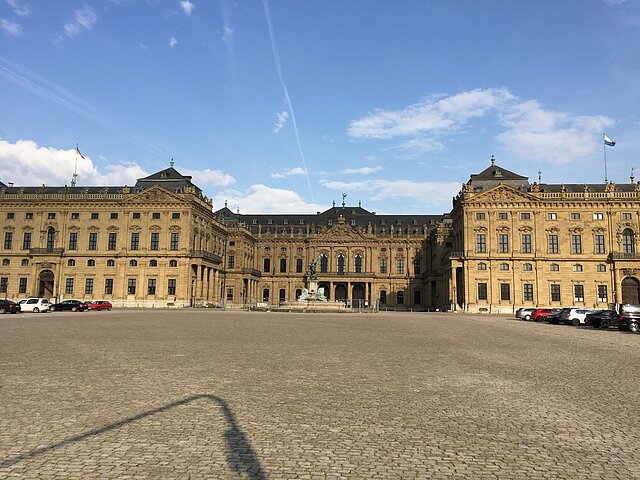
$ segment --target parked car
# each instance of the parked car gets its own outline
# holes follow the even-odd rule
[[[49,311],[72,311],[74,312],[87,310],[87,303],[78,300],[71,299],[65,300],[59,303],[49,305]]]
[[[571,309],[567,308],[562,308],[564,309],[559,309],[557,312],[547,316],[545,319],[546,322],[553,324],[557,324],[562,323],[562,315],[567,311]]]
[[[522,307],[524,308],[519,308],[515,313],[515,318],[524,320],[528,321],[531,320],[531,314],[537,309],[534,307]]]
[[[91,310],[110,310],[112,309],[112,305],[109,301],[103,300],[94,300],[88,304],[88,309]]]
[[[593,309],[575,308],[571,308],[562,313],[561,320],[564,324],[569,323],[574,326],[585,324],[585,319],[586,315],[593,312]]]
[[[616,312],[612,310],[596,310],[586,315],[585,320],[585,325],[591,326],[595,328],[601,328],[606,329],[610,326],[616,324],[617,316]]]
[[[26,299],[20,300],[19,304],[22,312],[32,312],[34,313],[45,312],[49,311],[49,301],[47,298],[39,297],[31,297]]]
[[[545,320],[545,318],[558,312],[561,309],[555,308],[537,308],[531,315],[531,319],[537,322],[540,322]]]
[[[630,304],[614,304],[614,310],[617,314],[614,320],[614,326],[617,326],[621,330],[625,331],[638,332],[640,329],[640,305]]]
[[[10,300],[2,299],[0,299],[0,314],[11,313],[18,313],[22,310],[21,309],[19,304]]]

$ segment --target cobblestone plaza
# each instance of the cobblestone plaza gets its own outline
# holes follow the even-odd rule
[[[524,322],[505,317],[442,313],[294,314],[227,312],[202,309],[167,309],[77,313],[0,315],[0,478],[84,479],[95,478],[338,479],[342,478],[601,479],[640,478],[639,364],[640,335]]]

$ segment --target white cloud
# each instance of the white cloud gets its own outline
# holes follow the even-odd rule
[[[29,5],[27,3],[17,0],[6,0],[6,3],[12,8],[13,12],[19,16],[30,16],[31,12]]]
[[[460,190],[462,184],[455,182],[442,183],[434,182],[417,182],[406,180],[370,180],[362,182],[334,182],[326,181],[320,183],[326,188],[342,192],[350,192],[357,191],[368,192],[371,200],[377,201],[393,199],[403,199],[418,203],[423,210],[451,211],[451,200]]]
[[[181,0],[179,3],[184,12],[187,16],[191,15],[191,14],[195,8],[195,5],[189,0]]]
[[[366,175],[374,173],[380,171],[384,167],[380,166],[376,166],[374,167],[364,167],[349,169],[345,169],[341,171],[341,173],[346,174],[359,174]]]
[[[97,15],[91,6],[86,5],[81,9],[79,9],[74,12],[74,21],[66,23],[64,26],[64,32],[67,37],[72,38],[79,34],[84,29],[91,30],[97,21]]]
[[[105,173],[101,173],[92,161],[88,153],[83,151],[84,158],[77,156],[75,148],[63,150],[50,147],[40,147],[35,142],[28,140],[19,140],[14,144],[0,139],[0,178],[4,183],[13,182],[17,185],[26,186],[47,185],[54,186],[69,185],[77,162],[77,168],[78,176],[77,185],[133,185],[137,179],[149,175],[139,165],[132,163],[111,164],[104,167]]]
[[[326,206],[307,203],[295,191],[280,189],[275,189],[262,184],[251,185],[249,192],[245,193],[236,191],[229,191],[218,194],[214,197],[214,203],[215,209],[222,208],[226,201],[230,209],[235,212],[238,207],[241,213],[280,213],[284,212],[291,213],[314,213],[326,209]]]
[[[22,27],[18,24],[2,18],[0,18],[0,28],[6,35],[13,36],[20,36],[22,33]]]
[[[289,112],[286,110],[284,110],[278,113],[277,112],[277,117],[276,122],[273,129],[273,133],[275,134],[279,133],[286,123],[289,117]]]
[[[193,181],[199,186],[210,185],[226,187],[236,182],[234,177],[219,170],[214,170],[208,169],[200,170],[180,169],[180,172],[184,175],[189,175],[193,177]]]
[[[444,149],[446,145],[441,140],[457,135],[474,120],[493,121],[502,132],[496,136],[496,141],[507,152],[528,160],[561,162],[566,163],[582,160],[587,156],[595,154],[600,146],[600,133],[614,123],[612,119],[602,116],[588,116],[545,110],[538,101],[521,99],[513,95],[505,88],[493,89],[477,89],[448,96],[438,96],[397,110],[379,111],[351,123],[347,131],[351,137],[365,139],[407,139],[387,149],[403,151],[411,156]]]
[[[178,44],[178,42],[175,36],[171,36],[169,42],[169,44],[171,48],[176,47],[174,46]]]
[[[621,4],[626,2],[628,0],[603,0],[603,3],[609,5],[616,5]]]
[[[233,39],[234,34],[234,30],[230,28],[226,23],[223,27],[223,34],[222,39],[226,44],[230,43]]]
[[[280,173],[272,173],[271,176],[273,178],[285,178],[290,176],[301,175],[305,175],[306,172],[304,168],[300,167],[295,167]]]

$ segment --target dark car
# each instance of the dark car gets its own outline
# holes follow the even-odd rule
[[[614,304],[614,310],[617,314],[612,324],[622,331],[638,332],[640,329],[640,305],[636,304]]]
[[[586,325],[591,326],[595,328],[601,328],[606,329],[610,326],[616,324],[617,317],[617,313],[612,310],[600,310],[593,312],[586,315],[585,320]]]
[[[65,300],[59,303],[49,305],[49,311],[53,312],[54,311],[72,311],[74,312],[87,310],[88,306],[87,303],[76,300]]]
[[[10,300],[2,299],[0,301],[0,314],[11,313],[18,313],[22,310],[19,304]]]
[[[556,324],[562,323],[562,315],[569,310],[571,309],[567,308],[564,308],[559,310],[552,314],[545,317],[544,320],[549,323]]]
[[[109,301],[103,300],[94,300],[88,304],[88,309],[91,310],[110,310],[112,309],[112,305]]]

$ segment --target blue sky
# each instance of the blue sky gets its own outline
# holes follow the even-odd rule
[[[69,185],[76,160],[76,142],[86,158],[78,158],[78,185],[124,185],[169,166],[172,157],[179,172],[190,175],[219,208],[227,204],[243,213],[314,213],[341,202],[347,192],[347,203],[382,213],[442,213],[451,210],[451,200],[471,174],[487,168],[492,154],[500,166],[536,180],[540,171],[545,183],[600,183],[604,182],[603,131],[618,142],[607,150],[607,177],[615,183],[630,183],[631,168],[640,165],[640,2],[633,0],[439,1],[325,0],[82,0],[0,0],[0,180],[18,185]]]

